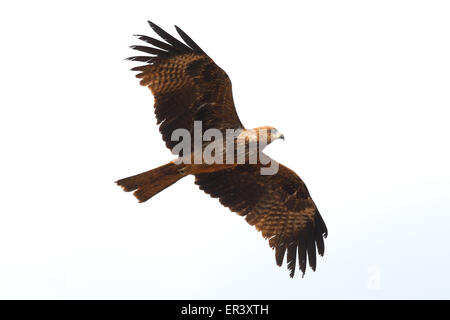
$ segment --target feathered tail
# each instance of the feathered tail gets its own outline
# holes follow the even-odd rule
[[[140,202],[144,202],[187,175],[183,171],[182,165],[177,165],[172,162],[149,171],[133,176],[116,181],[117,184],[122,187],[124,191],[128,192],[136,190],[133,194]]]

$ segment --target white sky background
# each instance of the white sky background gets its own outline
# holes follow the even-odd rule
[[[299,1],[270,3],[191,1],[146,1],[114,2],[9,1],[0,3],[0,86],[1,182],[0,187],[0,298],[234,298],[238,299],[387,298],[450,298],[449,224],[450,220],[449,124],[450,108],[450,2],[444,1]],[[148,18],[173,34],[175,23],[190,35],[231,77],[238,114],[246,127],[273,125],[286,135],[286,142],[276,141],[266,152],[298,173],[305,181],[329,229],[324,258],[319,258],[315,274],[309,268],[304,278],[289,279],[288,270],[276,266],[273,251],[252,226],[197,188],[189,176],[142,205],[114,184],[114,180],[143,172],[173,159],[161,140],[153,113],[153,99],[148,89],[140,87],[129,68],[137,64],[123,60],[134,53],[128,46],[139,43],[132,34],[154,35],[146,22]]]

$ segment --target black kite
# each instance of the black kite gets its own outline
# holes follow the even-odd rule
[[[320,256],[324,254],[324,239],[327,235],[327,228],[305,185],[295,172],[280,164],[278,172],[273,175],[261,175],[260,170],[263,165],[258,159],[257,164],[191,164],[171,162],[158,168],[130,177],[116,181],[126,191],[134,191],[136,197],[142,203],[188,174],[194,175],[196,184],[204,191],[241,216],[245,216],[248,223],[255,226],[269,242],[270,247],[275,249],[276,265],[281,266],[286,254],[290,277],[294,277],[296,260],[304,276],[307,262],[314,271],[316,267],[316,249]],[[181,128],[192,133],[194,121],[202,121],[202,131],[215,127],[225,133],[226,129],[234,129],[247,132],[238,117],[233,100],[231,82],[226,73],[189,37],[180,28],[176,28],[184,43],[170,35],[153,23],[149,22],[152,29],[165,41],[161,41],[144,35],[138,35],[139,39],[145,42],[150,46],[132,46],[132,48],[149,55],[131,57],[130,60],[143,62],[147,64],[131,69],[139,72],[136,77],[141,79],[140,83],[150,89],[155,99],[155,113],[163,139],[167,147],[172,150],[178,142],[171,139],[173,131]],[[270,133],[266,136],[267,144],[278,138],[284,138],[275,128],[269,127],[255,128],[258,140],[260,129],[269,129]],[[192,154],[180,154],[179,157],[191,157]]]

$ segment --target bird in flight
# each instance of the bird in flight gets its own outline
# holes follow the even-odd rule
[[[180,28],[175,27],[183,42],[175,38],[150,21],[150,26],[162,40],[142,35],[136,36],[148,45],[138,45],[130,47],[144,54],[128,58],[145,64],[131,69],[139,73],[135,76],[140,79],[140,84],[149,88],[153,94],[156,119],[165,144],[176,155],[177,159],[152,170],[116,181],[127,192],[134,191],[134,195],[140,202],[144,202],[187,175],[193,175],[199,188],[214,198],[218,198],[221,204],[245,218],[247,222],[258,230],[274,250],[277,265],[281,267],[285,257],[290,276],[294,276],[297,263],[304,276],[308,262],[314,272],[316,265],[316,252],[323,257],[324,251],[324,239],[327,235],[327,228],[304,183],[296,173],[265,155],[261,150],[273,141],[285,138],[276,128],[266,126],[250,129],[245,128],[238,117],[233,100],[231,82],[227,74]],[[215,130],[214,159],[219,161],[206,161],[206,150],[211,151],[212,138],[196,144],[195,137],[198,131],[203,138],[209,130]],[[180,149],[176,132],[187,135],[185,147]],[[226,143],[217,143],[219,135],[226,136],[228,132],[235,132]],[[268,163],[277,169],[268,174],[263,174],[263,169],[268,169]],[[226,158],[233,161],[220,161]]]

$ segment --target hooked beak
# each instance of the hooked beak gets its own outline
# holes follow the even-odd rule
[[[283,140],[284,142],[285,139],[284,134],[281,134],[279,138]]]

